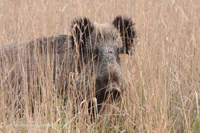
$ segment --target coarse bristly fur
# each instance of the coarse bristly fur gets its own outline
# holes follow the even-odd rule
[[[61,95],[65,95],[71,85],[72,87],[77,89],[77,96],[82,100],[89,100],[88,108],[90,113],[94,116],[95,112],[93,107],[94,103],[89,99],[96,98],[98,114],[102,109],[102,103],[108,100],[118,100],[121,94],[125,88],[123,74],[122,75],[119,54],[129,54],[129,52],[134,45],[133,41],[135,37],[134,24],[131,19],[118,16],[113,20],[112,24],[106,24],[106,26],[99,24],[94,24],[87,18],[80,18],[72,21],[71,30],[71,35],[65,35],[53,36],[48,38],[44,37],[34,40],[23,45],[15,46],[14,44],[8,45],[2,49],[4,56],[1,57],[2,60],[8,60],[8,62],[13,62],[8,68],[14,68],[11,75],[12,78],[11,83],[15,88],[17,84],[21,84],[25,80],[29,81],[28,87],[30,92],[36,86],[37,89],[46,86],[45,82],[39,81],[37,77],[51,78],[55,87],[59,91]],[[21,81],[14,81],[16,75],[20,77],[21,69],[25,68],[27,75],[27,79],[21,78],[17,78]],[[21,63],[21,60],[17,58],[19,54],[23,54],[24,59]],[[53,73],[45,73],[44,69],[48,69]],[[33,98],[38,98],[37,93]],[[70,77],[74,74],[74,78]],[[44,92],[40,92],[42,96]],[[31,81],[35,76],[34,81]]]

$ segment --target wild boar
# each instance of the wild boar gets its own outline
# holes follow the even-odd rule
[[[3,69],[10,69],[9,77],[13,77],[10,80],[7,78],[4,83],[4,87],[13,86],[13,87],[22,86],[22,83],[28,83],[27,86],[29,93],[34,86],[38,86],[35,88],[45,87],[49,89],[47,84],[38,78],[50,79],[55,89],[59,88],[60,94],[65,95],[71,85],[77,89],[77,95],[87,93],[86,97],[93,97],[95,100],[98,113],[102,109],[101,104],[108,99],[113,100],[117,100],[125,88],[124,79],[121,68],[119,54],[130,54],[133,46],[134,46],[134,39],[136,35],[134,28],[134,24],[131,19],[118,16],[113,21],[111,24],[101,24],[93,23],[87,18],[79,18],[72,21],[70,30],[71,34],[69,35],[61,35],[49,37],[44,37],[19,45],[12,44],[1,47],[1,65]],[[89,102],[88,108],[94,115],[93,102]],[[33,97],[34,98],[40,97],[36,93]],[[21,76],[20,72],[27,76]],[[42,96],[44,92],[40,90]],[[85,100],[83,96],[81,100]],[[7,65],[4,64],[8,61]]]

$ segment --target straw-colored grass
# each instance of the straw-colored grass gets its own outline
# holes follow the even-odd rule
[[[17,72],[13,81],[9,78],[12,70],[16,70],[17,65],[11,62],[10,67],[7,61],[1,57],[0,75],[0,132],[84,132],[135,132],[148,133],[152,132],[163,133],[191,132],[195,133],[200,132],[200,35],[200,0],[98,0],[31,0],[0,0],[0,44],[6,44],[24,42],[43,36],[49,36],[63,34],[69,34],[70,22],[75,18],[82,16],[88,17],[92,22],[105,23],[111,23],[116,15],[123,15],[132,18],[135,24],[135,29],[137,33],[137,41],[138,43],[132,56],[122,55],[123,60],[122,65],[127,85],[123,95],[123,101],[110,104],[103,114],[100,115],[100,120],[90,123],[85,113],[79,113],[71,100],[76,96],[73,92],[66,92],[66,96],[57,97],[55,89],[52,80],[52,73],[51,61],[48,62],[44,71],[35,73],[30,79],[33,83],[37,77],[41,83],[41,90],[44,95],[38,96],[38,92],[37,87],[32,86],[32,90],[28,90],[28,84],[25,79],[27,75],[23,66],[19,66],[19,70],[22,74],[23,85],[17,82],[18,77]],[[23,63],[24,56],[23,51],[19,53],[17,58]],[[31,102],[33,102],[35,107],[34,115],[30,113],[32,109]],[[1,48],[1,56],[3,55],[3,48]],[[18,90],[23,88],[23,92]],[[59,82],[63,79],[57,79]],[[23,107],[20,103],[24,103]]]

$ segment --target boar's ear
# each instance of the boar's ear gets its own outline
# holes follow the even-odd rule
[[[89,19],[85,18],[81,18],[77,19],[73,21],[72,20],[71,31],[71,38],[70,38],[72,43],[72,47],[73,49],[76,48],[76,44],[78,44],[78,48],[81,55],[82,54],[85,52],[86,44],[88,40],[89,36],[90,38],[91,32],[92,32],[94,28]]]
[[[123,44],[123,47],[121,51],[123,53],[129,54],[129,51],[134,44],[133,45],[133,41],[135,37],[134,24],[131,19],[125,18],[124,18],[121,16],[117,16],[114,20],[112,24],[119,30],[122,40]]]

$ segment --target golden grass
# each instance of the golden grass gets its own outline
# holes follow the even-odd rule
[[[24,88],[23,94],[18,94],[18,89],[20,85],[16,82],[13,88],[9,84],[6,89],[2,86],[6,81],[8,76],[13,68],[5,66],[6,62],[2,60],[0,79],[1,86],[0,91],[0,132],[87,132],[154,132],[163,133],[170,132],[174,133],[181,132],[200,132],[200,36],[200,0],[159,0],[106,0],[102,1],[92,0],[38,0],[34,1],[22,0],[0,0],[0,44],[5,44],[23,42],[42,36],[48,36],[62,34],[68,34],[71,20],[81,16],[85,16],[94,21],[101,23],[111,23],[116,15],[124,15],[132,18],[136,24],[135,27],[137,34],[138,45],[135,49],[133,56],[124,56],[123,69],[127,85],[123,99],[120,103],[115,103],[108,105],[110,106],[101,117],[100,121],[89,123],[85,114],[77,112],[70,99],[72,92],[68,92],[67,97],[66,104],[63,103],[65,99],[56,97],[54,92],[50,74],[45,78],[41,75],[34,75],[32,78],[38,77],[47,84],[40,89],[44,95],[41,96],[44,102],[41,105],[35,89],[28,93],[27,87],[29,83],[24,83],[21,88]],[[14,104],[18,99],[20,95],[25,102],[25,105],[20,111]],[[29,103],[34,100],[36,108],[34,115],[30,114],[31,107]],[[20,117],[17,115],[21,111],[24,115]],[[51,71],[49,66],[45,72]],[[25,71],[22,75],[26,76]]]

